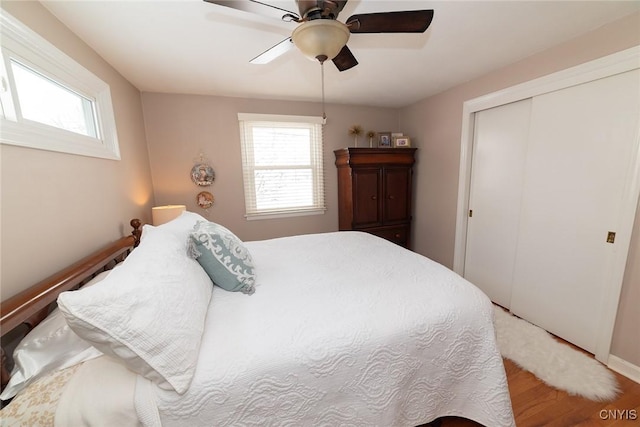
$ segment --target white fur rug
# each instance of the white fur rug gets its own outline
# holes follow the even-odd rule
[[[495,325],[498,343],[502,356],[511,360],[524,369],[532,373],[541,380],[553,387],[566,391],[570,394],[579,395],[592,400],[601,401],[613,400],[618,392],[618,384],[613,374],[604,366],[594,359],[554,339],[549,333],[542,329],[510,314],[499,307],[495,307]]]

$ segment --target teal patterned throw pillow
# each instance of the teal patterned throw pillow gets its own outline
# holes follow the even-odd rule
[[[189,254],[196,259],[216,285],[228,291],[238,291],[248,294],[253,294],[255,289],[255,276],[253,262],[250,254],[239,238],[226,228],[216,223],[205,221],[198,221],[190,234],[189,247]]]

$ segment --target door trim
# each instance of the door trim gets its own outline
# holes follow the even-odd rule
[[[465,258],[467,231],[467,217],[470,186],[475,113],[487,109],[573,86],[640,68],[640,45],[573,67],[464,102],[463,110],[457,211],[453,270],[463,276]],[[612,262],[606,272],[607,282],[613,283],[611,291],[603,298],[602,315],[599,325],[595,356],[597,360],[606,363],[608,359],[630,241],[640,193],[640,128],[633,149],[632,165],[624,191],[624,200],[620,218],[621,229],[618,235],[620,239],[616,242],[623,250],[616,251]]]

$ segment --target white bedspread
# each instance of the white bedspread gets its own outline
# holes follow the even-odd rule
[[[293,237],[246,243],[255,262],[258,286],[252,296],[215,289],[209,310],[195,377],[188,391],[182,395],[138,382],[136,400],[138,414],[145,414],[146,423],[152,423],[156,410],[163,426],[377,426],[415,426],[446,415],[462,416],[492,427],[513,426],[514,422],[502,359],[497,348],[492,322],[493,310],[489,299],[478,289],[443,266],[379,238],[360,232],[342,232]]]

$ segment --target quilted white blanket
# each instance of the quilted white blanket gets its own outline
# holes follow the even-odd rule
[[[492,321],[493,311],[490,301],[480,290],[448,269],[426,258],[371,235],[356,231],[291,237],[246,243],[255,262],[258,286],[252,296],[215,289],[209,310],[195,377],[188,391],[182,395],[155,387],[140,377],[136,389],[137,412],[148,425],[161,421],[163,426],[415,426],[446,415],[466,417],[487,426],[513,426],[514,422],[503,364],[496,343]]]

